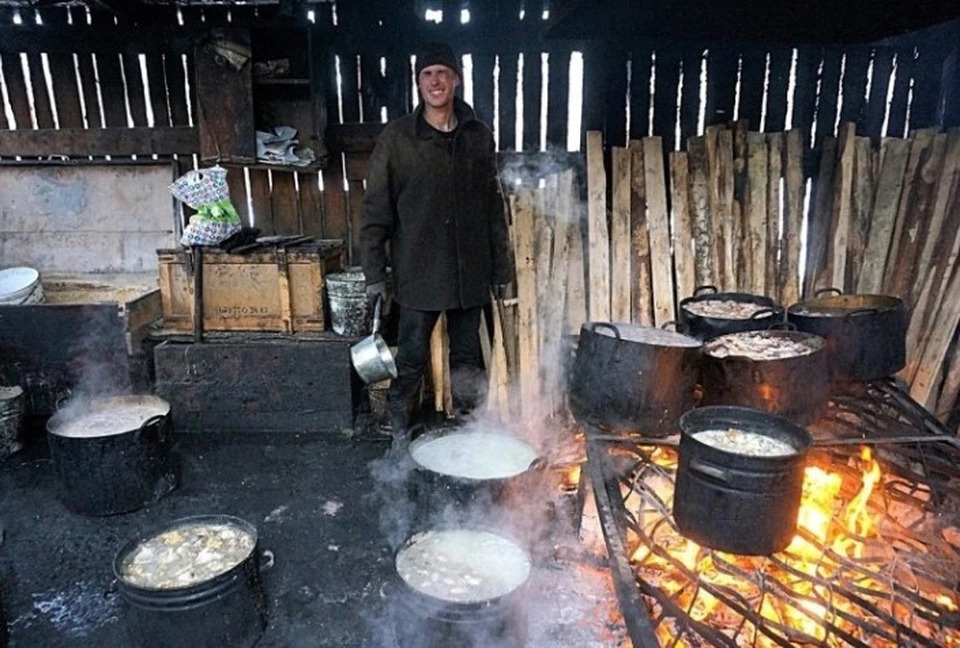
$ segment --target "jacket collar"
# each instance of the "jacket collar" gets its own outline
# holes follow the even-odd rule
[[[436,135],[436,131],[428,124],[423,116],[423,103],[421,100],[416,109],[414,115],[414,127],[417,136],[422,139],[433,139]],[[468,123],[475,120],[475,113],[471,106],[459,97],[454,96],[454,111],[458,121],[458,127],[463,127]]]

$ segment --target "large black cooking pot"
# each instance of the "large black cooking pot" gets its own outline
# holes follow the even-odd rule
[[[450,474],[426,467],[416,460],[417,448],[441,438],[455,439],[477,433],[471,430],[453,431],[436,430],[422,434],[409,447],[410,460],[413,466],[412,481],[417,500],[420,522],[425,526],[433,526],[435,515],[440,515],[445,522],[477,520],[479,515],[488,520],[496,516],[497,508],[512,509],[511,502],[518,502],[543,486],[547,462],[543,456],[536,456],[523,471],[508,477],[498,478],[472,478]],[[484,433],[499,434],[499,432],[483,430]]]
[[[806,455],[813,441],[807,431],[784,418],[743,407],[716,406],[696,409],[685,414],[680,421],[681,434],[673,513],[680,532],[686,537],[704,546],[735,554],[748,555],[770,555],[788,547],[795,533],[802,492]],[[696,433],[710,430],[725,430],[731,428],[770,436],[790,444],[797,452],[783,456],[751,456],[724,451],[697,440]]]
[[[697,340],[682,334],[626,323],[587,322],[581,329],[569,394],[571,410],[580,422],[599,425],[613,431],[635,432],[652,438],[673,434],[681,414],[692,407],[702,344]]]
[[[84,406],[64,408],[48,420],[47,427],[51,458],[58,480],[58,497],[67,508],[77,513],[99,516],[130,512],[158,499],[176,487],[179,475],[178,466],[171,450],[172,440],[168,402],[154,396],[116,396],[94,399]],[[127,406],[146,406],[158,412],[140,426],[121,433],[102,436],[70,437],[59,433],[73,417],[93,412],[105,412]]]
[[[395,629],[399,647],[404,648],[448,648],[454,646],[465,648],[485,648],[492,646],[507,648],[521,648],[525,646],[528,632],[527,597],[529,580],[503,596],[475,602],[452,602],[432,597],[411,587],[397,572],[395,561],[394,577],[387,587],[388,596],[394,600]],[[414,535],[397,550],[397,556],[417,539]]]
[[[819,296],[828,291],[839,292],[836,288],[817,292],[818,297],[789,306],[787,313],[788,318],[799,330],[826,338],[826,349],[832,380],[837,381],[865,381],[891,376],[904,367],[906,359],[906,337],[908,322],[906,307],[902,300],[894,296],[866,294],[837,294],[829,296]]]
[[[767,329],[781,321],[783,316],[783,308],[769,297],[740,292],[719,292],[715,286],[698,286],[694,291],[694,295],[683,299],[679,302],[678,315],[678,331],[701,340],[706,340],[719,335],[740,332]],[[720,300],[756,304],[765,308],[755,313],[752,317],[736,319],[704,316],[691,312],[689,306],[693,303]]]
[[[717,337],[706,343],[702,357],[700,382],[703,393],[700,405],[732,405],[748,407],[782,416],[801,425],[809,424],[820,418],[826,408],[829,392],[829,372],[824,339],[812,334],[786,330],[769,330],[733,334]],[[725,341],[745,337],[765,339],[782,339],[799,342],[811,349],[808,354],[774,359],[756,359],[742,355],[728,355],[721,357],[713,351]]]
[[[114,557],[113,568],[117,588],[125,606],[124,620],[130,645],[145,648],[178,648],[188,645],[194,648],[248,647],[255,645],[266,629],[268,618],[268,602],[263,589],[260,571],[273,562],[262,564],[256,527],[242,519],[226,515],[202,515],[184,518],[153,528],[124,544]],[[125,581],[121,576],[121,566],[125,557],[143,542],[161,533],[184,526],[198,523],[225,524],[238,527],[255,537],[254,548],[242,562],[218,576],[186,587],[165,589],[144,588]]]

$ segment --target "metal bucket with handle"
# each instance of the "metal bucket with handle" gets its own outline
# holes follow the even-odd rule
[[[363,382],[368,385],[388,379],[397,378],[397,368],[393,357],[383,337],[379,334],[382,299],[378,297],[374,309],[372,333],[352,346],[350,351],[353,365]]]

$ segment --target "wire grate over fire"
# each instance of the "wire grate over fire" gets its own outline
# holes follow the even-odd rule
[[[588,428],[588,470],[606,540],[621,608],[635,646],[881,646],[960,646],[960,447],[939,423],[887,381],[849,387],[833,395],[827,415],[810,429],[815,439],[869,439],[868,443],[816,448],[808,457],[797,533],[785,550],[768,557],[733,555],[702,547],[681,535],[671,514],[677,462],[676,447],[650,440],[614,440],[596,428]],[[910,436],[947,436],[936,443],[909,442]]]

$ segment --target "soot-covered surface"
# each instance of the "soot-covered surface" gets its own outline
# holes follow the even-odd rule
[[[0,464],[0,520],[6,537],[0,548],[0,589],[12,647],[95,646],[99,648],[127,647],[121,602],[105,593],[111,584],[111,561],[120,545],[144,529],[171,519],[197,514],[224,513],[240,516],[259,527],[261,548],[274,552],[275,565],[263,575],[270,604],[270,624],[259,647],[389,646],[390,608],[383,586],[392,576],[392,553],[378,528],[380,502],[371,496],[370,462],[384,454],[384,445],[329,438],[247,434],[235,436],[181,436],[177,447],[184,466],[180,488],[160,501],[135,513],[105,518],[86,518],[70,513],[56,499],[51,465],[42,450],[33,448]],[[529,646],[610,646],[622,642],[622,628],[609,618],[616,605],[605,571],[585,568],[572,561],[549,560],[534,569]]]

